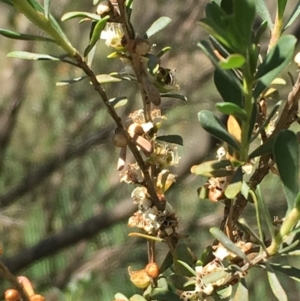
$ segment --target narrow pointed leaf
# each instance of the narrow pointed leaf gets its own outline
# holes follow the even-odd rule
[[[288,210],[290,210],[295,206],[295,202],[299,192],[299,145],[298,140],[296,134],[289,130],[284,130],[278,134],[274,144],[274,150],[273,150],[277,166],[284,189],[287,200],[288,206]]]
[[[270,138],[272,139],[269,139],[257,148],[250,154],[248,158],[251,159],[255,158],[256,157],[260,156],[264,154],[271,153],[273,151],[274,141],[275,143],[275,138]]]
[[[265,263],[268,277],[269,283],[275,297],[280,301],[288,301],[288,300],[287,296],[278,279],[271,265],[267,262]]]
[[[162,273],[168,269],[173,263],[173,260],[172,253],[169,251],[167,254],[160,267],[160,272]]]
[[[232,115],[238,119],[244,121],[248,120],[247,119],[247,115],[246,111],[239,106],[234,103],[230,102],[218,102],[220,103],[216,103],[216,108],[222,113],[228,115]]]
[[[24,59],[31,60],[46,60],[59,61],[62,60],[58,57],[53,56],[46,54],[42,54],[34,53],[23,51],[14,51],[7,54],[7,57]]]
[[[277,43],[271,50],[267,55],[262,64],[258,67],[258,71],[256,75],[258,81],[254,91],[254,96],[257,98],[271,83],[290,62],[292,60],[297,39],[291,35],[286,35],[281,37]]]
[[[162,17],[161,17],[154,22],[147,31],[146,34],[148,38],[152,36],[163,29],[172,21],[169,17],[164,16]]]
[[[225,278],[229,275],[229,273],[223,270],[224,271],[220,271],[214,272],[204,276],[203,279],[203,283],[207,285],[211,283],[213,283]]]
[[[245,279],[242,278],[238,285],[236,293],[234,297],[233,301],[239,301],[243,300],[244,301],[248,301],[249,299],[249,292],[246,284]]]
[[[270,213],[264,201],[261,192],[259,184],[257,187],[257,197],[254,191],[252,190],[249,191],[250,195],[251,195],[255,205],[256,214],[257,226],[258,227],[260,240],[263,241],[264,239],[263,226],[264,222],[266,223],[270,233],[271,237],[274,238],[275,234]]]
[[[9,30],[4,29],[0,29],[0,34],[8,38],[20,40],[32,40],[37,41],[52,42],[56,43],[56,41],[50,38],[39,36],[34,35],[24,34],[17,32]]]
[[[187,264],[186,262],[179,260],[176,261],[179,263],[188,270],[191,274],[191,275],[195,276],[197,275],[194,269]]]
[[[283,18],[284,12],[286,7],[287,1],[288,0],[281,0],[277,1],[277,8],[278,16],[281,20]]]
[[[50,8],[51,0],[45,0],[44,3],[44,10],[46,18],[49,19],[50,12]]]
[[[114,295],[115,299],[117,299],[126,301],[130,301],[129,300],[126,296],[121,293],[117,293]]]
[[[240,168],[238,168],[229,184],[226,188],[224,193],[227,198],[229,199],[233,199],[240,193],[242,185],[243,173],[242,169]]]
[[[241,220],[235,222],[235,223],[239,229],[251,236],[255,239],[256,243],[258,243],[266,252],[266,247],[264,243],[259,237],[252,229],[248,224],[244,218],[239,219]]]
[[[104,29],[106,25],[107,21],[110,17],[111,16],[107,16],[98,21],[94,28],[93,33],[88,46],[87,47],[84,52],[84,56],[85,58],[92,49],[100,38],[101,33]]]
[[[205,40],[197,44],[197,46],[201,48],[202,50],[211,61],[216,68],[221,72],[223,76],[227,78],[227,81],[239,88],[242,89],[242,86],[240,82],[231,70],[225,70],[221,68],[219,64],[219,60],[216,57],[210,45],[207,40],[206,42]]]
[[[168,47],[164,47],[156,56],[158,57],[162,57],[163,55],[171,50],[171,47],[167,46]]]
[[[300,282],[300,269],[287,265],[283,265],[275,263],[271,263],[270,265],[274,270],[284,274],[290,278],[298,282]]]
[[[65,34],[61,27],[54,17],[49,13],[49,17],[48,19],[50,20],[51,24],[65,41],[70,44],[71,44],[69,40]],[[44,8],[38,1],[34,0],[27,0],[31,5],[34,9],[43,14],[44,14]]]
[[[288,20],[287,21],[286,25],[284,27],[284,31],[293,24],[294,21],[296,20],[300,13],[300,2],[299,0],[295,7],[293,11],[290,15]]]
[[[238,68],[242,67],[245,63],[246,61],[245,57],[239,54],[232,54],[225,59],[219,63],[221,68],[224,69],[231,69]]]
[[[208,177],[219,177],[231,175],[234,173],[231,171],[226,169],[226,167],[231,166],[231,162],[228,160],[223,160],[219,161],[217,160],[213,160],[211,161],[207,161],[202,163],[198,165],[195,165],[191,167],[191,173],[193,173],[197,175],[202,175]]]
[[[126,104],[128,100],[126,96],[122,96],[124,97],[119,97],[113,98],[109,100],[109,104],[115,108],[116,108],[126,105]]]
[[[63,15],[61,18],[62,21],[66,21],[75,18],[80,18],[85,17],[95,21],[97,21],[101,20],[101,17],[99,15],[91,13],[78,11],[74,11],[76,12],[69,12]]]
[[[216,70],[214,74],[214,82],[218,91],[225,102],[233,103],[238,106],[242,108],[242,100],[243,102],[242,93],[242,88],[238,85],[237,85],[235,81],[230,80],[224,73],[224,72],[217,69]],[[228,71],[232,73],[232,77],[236,77],[235,76],[232,72],[233,71]]]
[[[99,74],[101,75],[97,75],[96,77],[99,83],[106,83],[121,82],[122,80],[122,79],[114,77],[115,76],[111,76],[107,74]]]
[[[183,140],[181,136],[177,135],[165,135],[163,136],[159,136],[156,138],[157,140],[164,141],[170,143],[177,144],[183,146]]]
[[[198,119],[203,129],[215,137],[227,143],[232,147],[237,150],[239,150],[239,145],[237,141],[228,133],[224,126],[221,122],[212,112],[207,110],[203,110],[198,113]]]
[[[280,102],[277,102],[270,113],[268,117],[259,128],[255,134],[250,140],[250,143],[255,140],[260,133],[261,133],[262,129],[266,127],[269,123],[270,121],[276,113],[281,105],[282,103],[282,101],[278,101]]]
[[[186,96],[179,94],[166,93],[162,93],[159,95],[163,98],[173,98],[178,99],[183,101],[187,101],[188,100]]]
[[[243,259],[247,262],[251,262],[250,261],[243,251],[232,242],[219,228],[213,227],[214,228],[210,228],[210,232],[226,249],[235,254],[239,257]]]
[[[255,0],[255,6],[257,14],[264,20],[268,22],[268,26],[270,30],[272,30],[274,25],[273,24],[272,19],[270,15],[269,10],[266,4],[266,1],[264,0]]]
[[[82,76],[80,77],[71,79],[63,80],[60,81],[56,83],[56,86],[63,86],[65,85],[77,83],[83,80],[89,78],[86,76]]]
[[[173,274],[168,277],[168,282],[174,286],[176,288],[180,290],[186,291],[191,290],[195,287],[195,283],[196,281],[194,280],[191,282],[192,279],[190,277],[179,275]]]

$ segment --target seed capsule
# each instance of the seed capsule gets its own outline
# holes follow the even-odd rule
[[[127,140],[126,136],[122,133],[120,132],[116,132],[113,137],[113,142],[115,146],[122,148],[126,146],[127,144]]]
[[[18,291],[14,289],[9,289],[5,291],[4,298],[7,301],[19,301],[20,299],[20,295]]]
[[[148,276],[155,279],[156,278],[158,277],[160,273],[159,269],[159,265],[158,267],[157,263],[153,262],[154,263],[150,263],[146,266],[145,270]]]

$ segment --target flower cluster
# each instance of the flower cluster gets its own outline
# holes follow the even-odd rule
[[[129,227],[137,227],[143,230],[147,233],[151,235],[157,235],[162,237],[176,233],[176,229],[178,225],[177,218],[170,204],[167,201],[163,212],[158,210],[155,206],[152,206],[152,202],[146,188],[144,187],[136,187],[133,191],[131,196],[134,202],[134,203],[138,205],[138,211],[133,214],[129,219],[128,224]]]

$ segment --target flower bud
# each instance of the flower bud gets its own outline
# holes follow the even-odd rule
[[[149,263],[145,268],[145,270],[148,276],[155,279],[156,278],[158,277],[160,273],[159,269],[159,265],[158,267],[157,263],[153,262],[154,263]]]
[[[5,301],[19,301],[20,299],[20,295],[18,291],[14,289],[9,289],[5,291],[4,297]]]

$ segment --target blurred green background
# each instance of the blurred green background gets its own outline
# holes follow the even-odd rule
[[[137,290],[131,285],[127,272],[128,265],[135,269],[142,268],[147,260],[145,240],[128,238],[127,220],[135,209],[130,196],[133,187],[120,182],[119,174],[116,170],[118,151],[111,142],[114,126],[97,95],[87,82],[61,87],[56,86],[56,81],[78,77],[81,73],[68,65],[58,63],[25,61],[5,58],[8,51],[23,50],[42,53],[61,54],[53,45],[10,40],[0,36],[0,240],[3,251],[3,260],[16,275],[24,275],[33,281],[36,291],[46,296],[47,301],[64,300],[113,300],[115,293],[119,291],[130,297]],[[162,66],[176,70],[176,78],[181,87],[181,93],[188,97],[188,102],[169,99],[162,102],[162,112],[168,119],[164,122],[161,134],[181,134],[185,145],[179,149],[182,160],[174,171],[178,176],[177,183],[167,193],[167,198],[179,215],[180,233],[189,235],[186,242],[198,257],[212,239],[207,229],[212,226],[218,226],[223,214],[223,205],[198,200],[196,190],[202,184],[200,179],[190,174],[190,167],[208,158],[215,158],[215,142],[203,132],[197,121],[197,112],[202,109],[214,109],[214,103],[221,100],[214,88],[212,78],[213,67],[196,46],[199,40],[208,37],[196,23],[204,16],[204,6],[209,1],[134,0],[133,25],[141,36],[157,18],[164,15],[172,18],[173,22],[163,31],[151,38],[157,52],[163,47],[171,46],[173,50],[163,57]],[[109,97],[128,96],[128,106],[117,110],[126,122],[130,112],[141,107],[140,97],[135,83],[104,84]],[[272,214],[282,217],[285,211],[284,197],[278,178],[270,174],[262,188]],[[7,5],[0,3],[1,18],[0,27],[33,34],[42,34],[24,18]],[[82,52],[88,43],[89,23],[78,24],[78,20],[69,20],[63,27],[72,43]],[[121,70],[123,66],[119,60],[109,60],[105,57],[112,51],[100,41],[92,68],[98,74]],[[64,0],[52,2],[52,11],[57,20],[67,11],[96,11],[91,1]],[[252,301],[263,296],[268,300],[275,300],[266,284],[264,272],[255,269],[249,279]],[[299,284],[283,279],[284,286],[288,291],[290,300],[299,300]],[[162,244],[158,249],[158,263],[162,261],[168,249]],[[244,214],[250,223],[254,221],[253,208],[248,207]],[[280,93],[284,100],[291,87],[290,82]],[[1,292],[9,284],[0,279]],[[292,9],[296,1],[289,1],[287,13]],[[274,16],[273,1],[267,1]],[[295,74],[295,68],[291,66],[290,71]],[[289,31],[296,32],[295,26]]]

